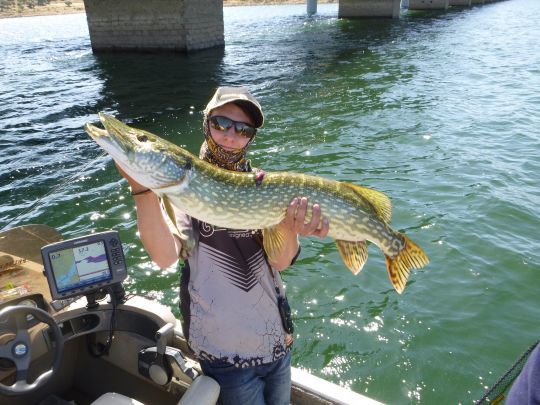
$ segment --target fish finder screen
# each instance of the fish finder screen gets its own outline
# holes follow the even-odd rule
[[[63,292],[111,279],[112,277],[103,240],[98,242],[57,251],[50,252],[49,255],[58,292]]]

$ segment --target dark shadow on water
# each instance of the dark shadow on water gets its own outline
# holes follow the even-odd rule
[[[224,48],[214,48],[189,54],[161,53],[113,53],[95,54],[96,66],[92,68],[96,70],[103,83],[103,98],[100,104],[107,108],[115,109],[121,116],[130,117],[138,117],[160,112],[188,108],[206,102],[220,82]]]
[[[299,30],[287,43],[291,48],[290,53],[296,55],[297,66],[304,66],[307,71],[314,71],[331,74],[340,71],[339,65],[352,61],[369,58],[370,65],[376,64],[378,58],[374,51],[384,57],[387,49],[393,49],[396,42],[405,41],[412,31],[417,31],[420,25],[430,25],[430,20],[414,21],[395,19],[337,19],[331,24],[315,24],[312,29]],[[281,54],[287,54],[282,49]],[[368,66],[369,70],[373,66]]]
[[[101,100],[97,104],[97,111],[108,111],[132,126],[150,131],[175,143],[187,147],[192,153],[197,153],[202,139],[201,123],[203,118],[201,112],[217,87],[222,84],[224,48],[215,48],[187,54],[163,53],[106,53],[94,55],[96,64],[93,68],[103,85]]]
[[[337,26],[342,37],[341,39],[360,41],[367,44],[380,44],[394,39],[401,31],[399,20],[389,19],[339,19]]]

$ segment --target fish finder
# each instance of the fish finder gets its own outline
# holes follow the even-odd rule
[[[62,300],[73,297],[84,295],[88,297],[97,293],[107,287],[121,287],[121,283],[127,277],[127,269],[120,239],[117,231],[107,231],[46,245],[41,250],[45,274],[47,278],[51,294],[53,300]]]

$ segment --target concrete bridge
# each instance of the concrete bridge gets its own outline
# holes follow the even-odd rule
[[[469,6],[494,2],[495,0],[403,0],[407,3],[406,7],[411,10],[444,10],[450,7],[455,6]]]
[[[190,51],[220,46],[224,46],[223,0],[84,0],[92,48],[95,51],[133,50],[138,51]],[[400,13],[401,0],[339,0],[338,18],[398,18]],[[444,9],[453,4],[471,5],[485,0],[403,0],[408,1],[410,9]],[[307,0],[307,14],[316,14],[317,0]]]

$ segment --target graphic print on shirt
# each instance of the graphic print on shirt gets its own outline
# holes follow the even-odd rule
[[[200,243],[200,252],[211,259],[214,266],[220,269],[224,275],[232,284],[246,292],[249,292],[258,282],[259,272],[263,269],[264,257],[261,250],[257,252],[247,259],[247,266],[242,266],[242,264],[237,262],[236,258],[203,243]]]
[[[215,227],[193,219],[193,227],[198,236],[192,254],[188,259],[190,276],[183,279],[189,284],[183,286],[189,310],[182,313],[188,316],[189,345],[199,358],[211,361],[221,361],[241,367],[270,363],[282,357],[289,351],[284,342],[284,333],[277,306],[276,285],[272,271],[266,262],[257,231],[249,230],[234,230]],[[281,280],[277,274],[277,279],[280,284]]]
[[[200,221],[199,224],[199,229],[200,235],[206,238],[210,238],[217,232],[226,232],[229,237],[237,239],[242,238],[251,238],[255,232],[255,231],[247,229],[245,230],[236,230],[219,227]]]

